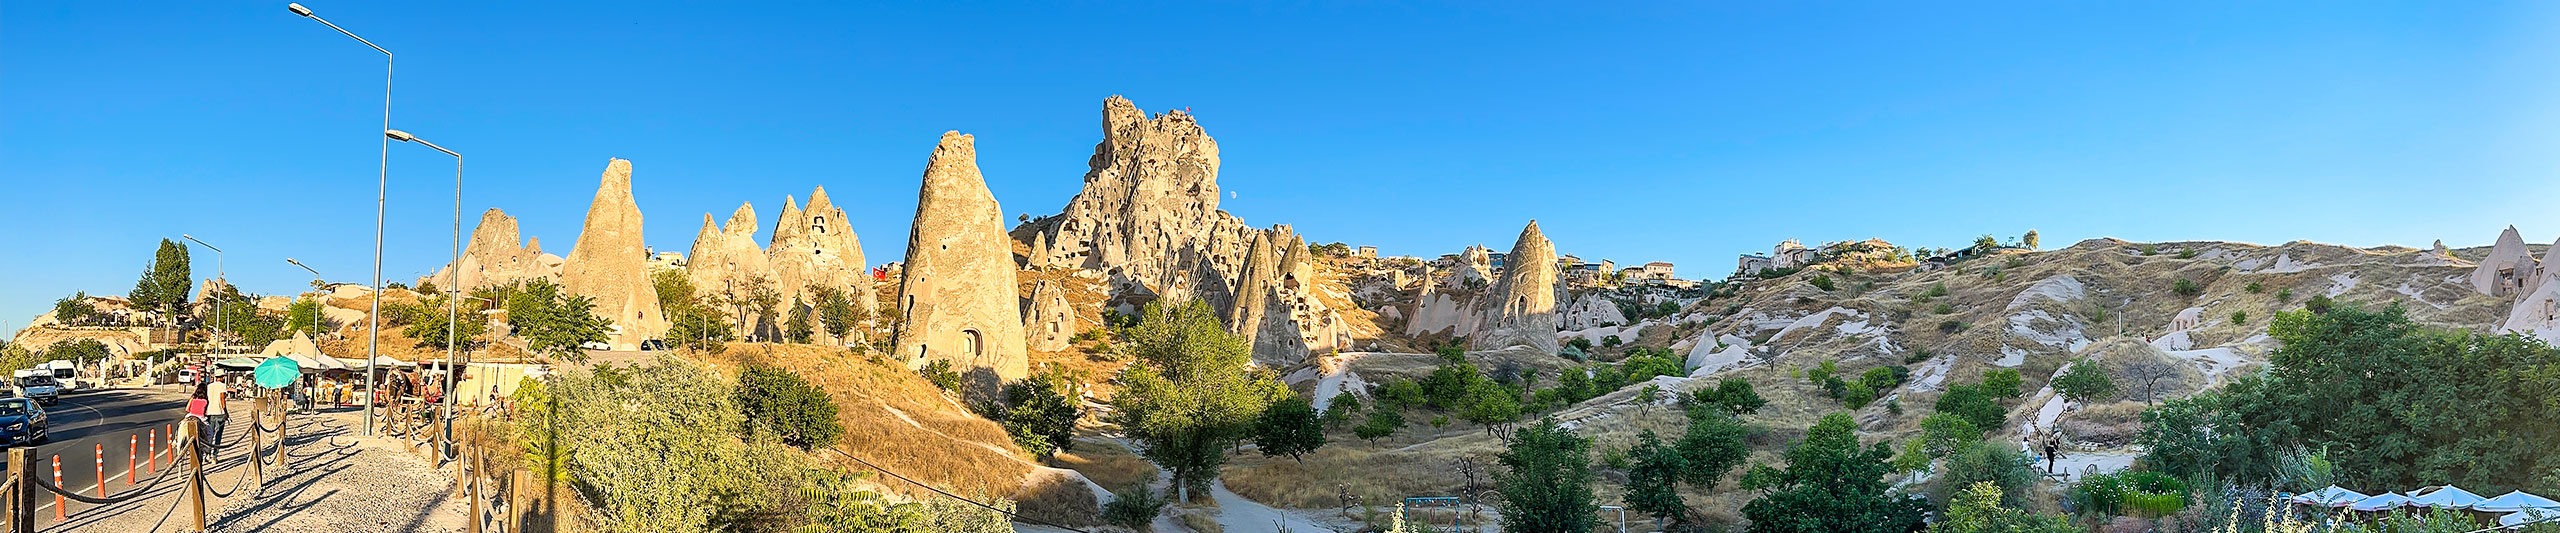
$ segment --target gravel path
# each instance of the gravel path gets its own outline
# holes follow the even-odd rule
[[[447,473],[434,470],[428,459],[390,439],[354,437],[359,423],[354,411],[300,416],[290,423],[286,466],[269,466],[264,487],[248,477],[244,446],[227,449],[207,478],[209,491],[236,491],[228,498],[212,498],[207,507],[207,525],[210,532],[447,532],[463,530],[467,504],[450,496],[453,486]],[[147,497],[85,512],[62,525],[75,532],[177,532],[189,529],[182,479],[172,479],[155,488]],[[247,435],[235,429],[232,442],[246,442]],[[244,418],[230,425],[234,428],[249,427]]]

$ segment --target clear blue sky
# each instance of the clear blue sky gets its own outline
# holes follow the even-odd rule
[[[1583,7],[1360,3],[1356,6],[1075,3],[885,6],[783,2],[565,5],[543,2],[417,4],[312,0],[320,14],[400,54],[393,124],[470,156],[465,214],[504,207],[555,254],[568,252],[607,157],[631,158],[650,245],[686,250],[702,216],[753,200],[769,226],[783,199],[823,184],[850,215],[874,264],[899,259],[921,167],[941,131],[975,133],[983,170],[1008,213],[1055,213],[1078,188],[1106,96],[1123,93],[1151,112],[1190,107],[1221,144],[1227,209],[1255,225],[1290,223],[1314,240],[1378,245],[1388,254],[1438,255],[1477,242],[1505,248],[1526,219],[1538,218],[1562,251],[1596,259],[1677,261],[1682,277],[1721,277],[1734,257],[1791,237],[1811,242],[1879,237],[1910,246],[1944,246],[2036,228],[2055,245],[2104,235],[2130,239],[2481,245],[2510,223],[2538,243],[2560,234],[2560,4],[2456,2],[2407,5],[2227,3],[1633,3]],[[252,293],[291,293],[308,277],[282,260],[297,256],[340,282],[368,277],[382,57],[274,2],[13,2],[0,8],[0,283],[0,321],[14,329],[63,294],[127,292],[158,239],[190,233],[229,250],[228,273]],[[421,147],[393,145],[387,278],[408,281],[447,260],[451,160]],[[197,277],[213,275],[215,254],[198,252]]]

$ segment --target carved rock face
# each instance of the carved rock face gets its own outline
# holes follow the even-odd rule
[[[1531,221],[1524,229],[1512,250],[1506,257],[1507,266],[1479,304],[1483,318],[1478,332],[1470,338],[1471,347],[1477,349],[1497,349],[1518,345],[1527,345],[1551,354],[1560,349],[1556,339],[1559,323],[1556,311],[1557,266],[1553,244],[1544,237],[1535,221]]]
[[[617,350],[636,349],[642,341],[659,338],[668,329],[650,276],[642,234],[643,221],[632,192],[630,162],[614,158],[609,162],[577,243],[562,265],[561,284],[568,293],[594,298],[596,312],[614,323],[616,330],[609,343]]]
[[[456,264],[448,264],[429,275],[418,279],[420,285],[431,282],[440,287],[450,286],[465,291],[475,288],[505,284],[522,279],[541,278],[558,279],[560,258],[542,253],[538,238],[529,243],[521,240],[517,220],[499,209],[492,208],[484,212]]]
[[[1003,212],[987,188],[974,161],[973,137],[955,132],[944,133],[926,168],[903,267],[901,293],[897,301],[900,324],[895,344],[897,356],[917,366],[934,359],[950,360],[964,375],[983,371],[1002,381],[1018,380],[1029,374],[1022,319],[1016,298],[1016,265],[1003,225]]]

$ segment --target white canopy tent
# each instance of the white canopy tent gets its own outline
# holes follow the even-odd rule
[[[2485,498],[2452,485],[2448,485],[2426,492],[2412,498],[2411,504],[2416,506],[2441,509],[2467,509],[2485,500]]]
[[[2368,497],[2346,505],[2350,510],[2367,512],[2386,511],[2405,506],[2411,504],[2412,498],[2395,492],[2388,492]]]
[[[2540,496],[2520,491],[2514,491],[2503,495],[2485,500],[2474,505],[2472,510],[2494,513],[2511,513],[2534,509],[2549,511],[2560,511],[2560,502]]]
[[[2345,506],[2368,498],[2370,496],[2332,485],[2322,489],[2293,496],[2290,501],[2297,504],[2336,507]]]

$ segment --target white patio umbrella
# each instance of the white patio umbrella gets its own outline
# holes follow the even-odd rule
[[[2540,496],[2520,491],[2515,491],[2477,503],[2473,506],[2474,510],[2493,513],[2507,513],[2523,511],[2527,509],[2560,510],[2560,502]]]
[[[2552,508],[2528,508],[2523,511],[2508,513],[2499,518],[2498,522],[2501,527],[2514,527],[2529,524],[2560,523],[2560,511]]]
[[[2291,500],[2295,504],[2335,507],[2344,506],[2367,498],[2370,496],[2332,485],[2315,491],[2294,496]]]
[[[2409,497],[2393,492],[2387,492],[2382,494],[2373,496],[2352,502],[2346,506],[2352,510],[2370,512],[2391,510],[2407,505],[2413,500]]]
[[[2411,504],[2417,506],[2442,509],[2466,509],[2487,499],[2452,485],[2447,485],[2435,490],[2426,492],[2412,498]]]

